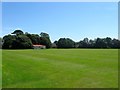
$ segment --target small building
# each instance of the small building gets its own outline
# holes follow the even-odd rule
[[[33,48],[36,49],[46,49],[46,46],[44,45],[39,45],[41,44],[37,45],[33,45]]]

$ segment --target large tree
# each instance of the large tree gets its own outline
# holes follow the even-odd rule
[[[16,38],[12,43],[12,48],[15,49],[28,49],[32,48],[32,42],[31,41],[27,36],[23,35],[20,35],[16,37]]]
[[[27,34],[29,33],[25,34],[28,38],[29,37],[32,42],[32,44],[40,44],[40,38],[38,34]]]
[[[95,42],[94,40],[90,39],[89,42],[89,48],[94,48]]]
[[[3,49],[28,49],[32,48],[32,43],[30,39],[28,39],[30,38],[23,34],[17,34],[13,35],[7,35],[3,37],[3,47],[2,45]]]
[[[41,32],[40,35],[40,44],[42,44],[46,46],[46,48],[50,48],[51,46],[51,41],[49,35],[49,34]]]
[[[7,35],[3,37],[3,43],[2,48],[5,49],[11,49],[12,48],[12,44],[15,39],[16,41],[16,36],[14,35]]]
[[[104,40],[104,41],[106,44],[107,48],[111,48],[112,46],[112,39],[110,37],[106,37]]]
[[[0,36],[0,50],[2,47],[2,38]]]
[[[112,41],[112,46],[110,47],[115,48],[120,48],[120,40],[114,39]]]
[[[40,34],[41,37],[50,38],[49,35],[49,34],[42,32]]]
[[[106,44],[105,39],[99,38],[98,37],[95,41],[95,48],[106,48],[107,46],[107,42]]]
[[[22,30],[15,30],[12,34],[20,35],[24,34]]]
[[[66,38],[60,38],[57,43],[57,47],[60,48],[74,48],[75,44],[75,43],[72,39]]]

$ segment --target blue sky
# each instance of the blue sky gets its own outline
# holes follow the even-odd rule
[[[12,33],[15,29],[21,29],[25,32],[33,33],[36,34],[40,34],[41,32],[45,32],[49,34],[52,41],[58,40],[58,39],[63,37],[72,39],[75,41],[79,41],[86,37],[93,39],[99,37],[103,38],[104,37],[118,38],[118,3],[116,2],[91,2],[66,2],[35,2],[37,3],[29,2],[7,2],[3,2],[2,5],[2,34],[0,34],[0,36],[4,36],[4,35]]]

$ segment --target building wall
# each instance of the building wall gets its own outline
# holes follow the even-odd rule
[[[45,49],[47,47],[45,46],[33,46],[34,49]]]

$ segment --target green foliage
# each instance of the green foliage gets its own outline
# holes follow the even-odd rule
[[[49,38],[49,34],[42,32],[40,33],[40,37]]]
[[[5,49],[11,49],[12,47],[13,40],[14,42],[16,40],[16,36],[14,35],[7,35],[3,37],[3,44],[2,48]]]
[[[112,39],[109,37],[105,37],[107,38],[98,38],[94,40],[89,40],[88,38],[84,38],[84,40],[80,40],[82,41],[75,43],[77,44],[79,48],[120,48],[120,41],[116,39]]]
[[[113,39],[111,45],[112,43],[112,48],[120,48],[120,41],[116,39]]]
[[[118,50],[116,49],[68,49],[70,50],[62,49],[49,49],[47,50],[2,50],[2,60],[3,58],[2,65],[2,87],[5,88],[118,88]]]
[[[15,30],[12,34],[16,34],[14,35],[7,35],[3,37],[3,41],[4,41],[3,45],[3,49],[28,49],[32,48],[32,45],[35,44],[41,44],[46,46],[46,48],[50,48],[51,47],[51,43],[50,39],[49,34],[45,33],[42,32],[40,35],[40,36],[37,34],[33,34],[25,33],[24,35],[23,31],[19,30]]]
[[[28,49],[32,48],[32,44],[30,39],[26,36],[24,34],[22,35],[16,35],[18,36],[14,35],[7,35],[3,37],[3,43],[4,41],[3,45],[3,49]]]
[[[28,36],[32,42],[32,44],[40,44],[40,38],[38,34],[26,34],[27,38]]]
[[[45,48],[50,48],[51,46],[51,42],[49,38],[44,37],[40,37],[40,44],[45,45],[47,47]]]
[[[57,43],[57,47],[60,48],[73,48],[75,43],[74,42],[74,41],[68,38],[60,38]]]
[[[30,34],[26,33],[26,37],[27,35],[31,40],[33,44],[41,44],[46,46],[46,48],[50,48],[51,47],[51,43],[50,39],[49,34],[41,32],[40,35],[40,36],[37,34]]]
[[[40,44],[42,44],[46,46],[46,48],[51,48],[51,43],[50,39],[49,34],[41,32],[40,35]]]
[[[25,35],[18,35],[20,36],[16,36],[16,38],[12,43],[12,49],[28,49],[32,48],[32,43],[30,39]]]
[[[24,34],[23,31],[19,30],[15,30],[12,34],[20,35]]]
[[[49,34],[42,32],[41,31],[40,35],[36,34],[30,34],[26,32],[24,35],[23,31],[19,30],[15,30],[12,34],[16,34],[14,35],[7,35],[3,37],[3,47],[2,45],[3,49],[20,48],[18,49],[25,48],[31,48],[32,45],[30,44],[41,44],[46,46],[46,48],[52,48],[50,47],[55,48],[120,48],[120,40],[116,39],[112,39],[109,37],[103,38],[99,38],[92,40],[87,39],[89,38],[84,38],[84,39],[78,42],[74,42],[72,39],[68,38],[61,38],[57,41],[56,41],[53,43],[52,44],[50,38]],[[24,38],[23,41],[19,38]],[[19,37],[22,35],[24,37]],[[13,46],[18,45],[15,47]],[[24,41],[24,45],[23,43]],[[0,45],[1,47],[1,43]],[[28,37],[25,37],[26,36]],[[21,46],[23,47],[20,47]]]
[[[2,47],[2,38],[0,36],[0,50]]]

